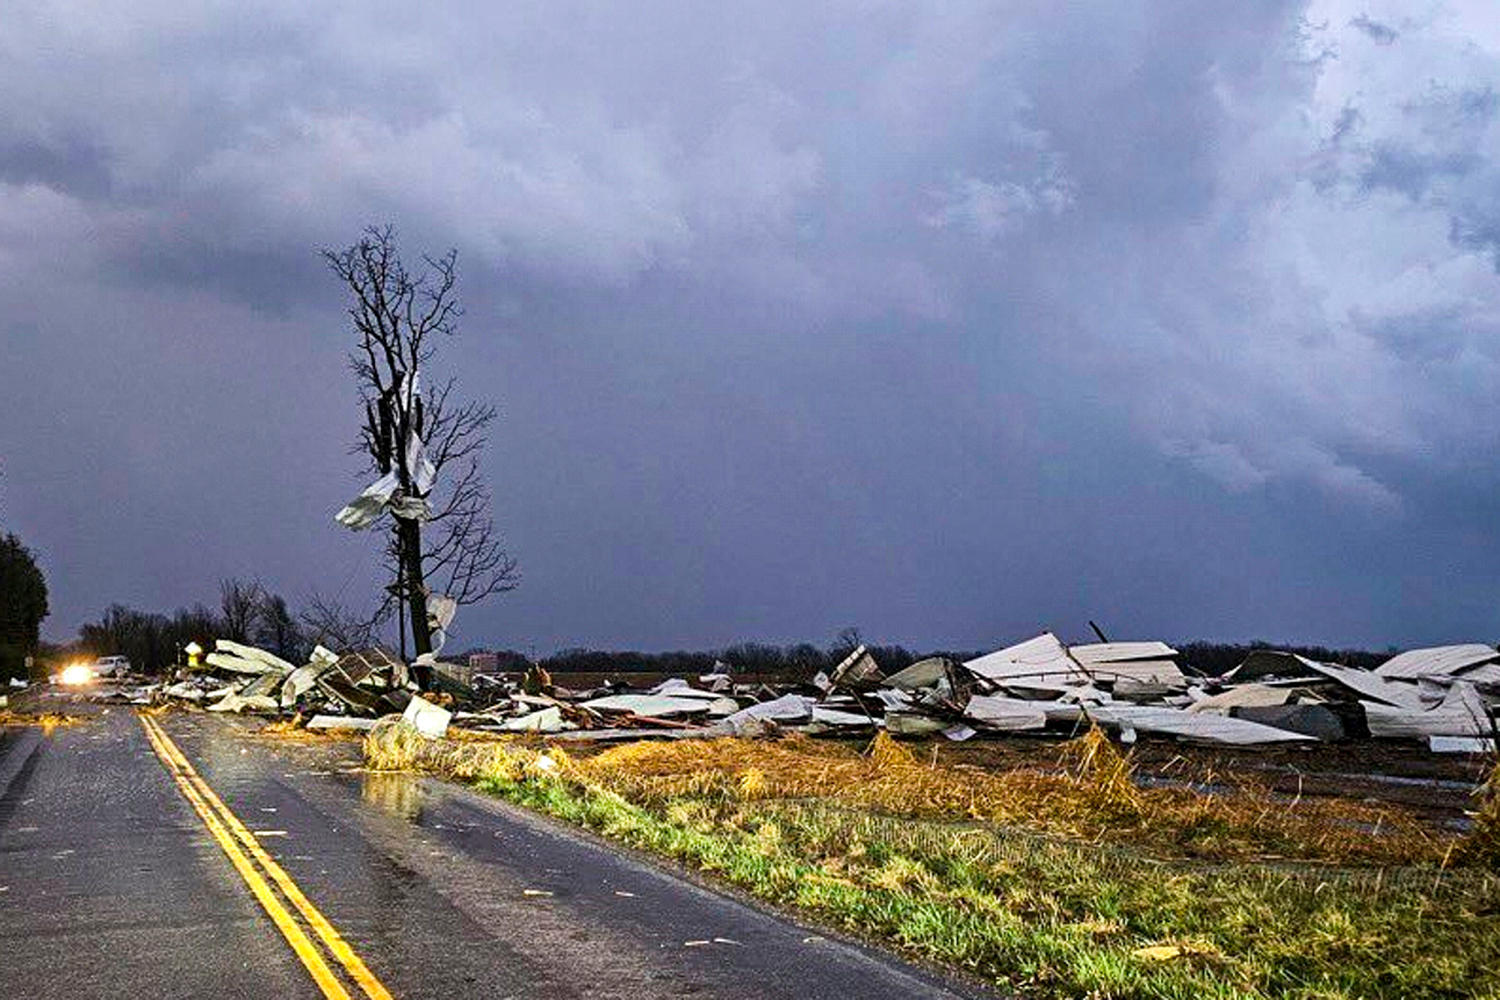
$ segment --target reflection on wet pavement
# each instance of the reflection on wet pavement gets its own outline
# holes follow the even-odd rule
[[[411,774],[395,772],[361,771],[361,799],[409,822],[420,823],[424,794],[419,779]]]

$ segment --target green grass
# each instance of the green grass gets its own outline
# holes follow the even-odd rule
[[[1495,918],[1500,885],[1493,876],[1425,870],[1340,872],[1239,865],[1190,867],[1150,861],[1117,851],[962,825],[885,818],[813,803],[751,803],[732,806],[685,799],[658,810],[633,804],[608,790],[571,785],[561,778],[480,778],[480,789],[713,874],[764,899],[805,909],[843,930],[889,942],[905,953],[964,970],[1028,995],[1177,998],[1206,997],[1493,997],[1500,986],[1500,922]],[[1136,957],[1136,949],[1162,943],[1188,945],[1189,955],[1164,962]]]
[[[1480,867],[1443,870],[1432,864],[1383,867],[1155,858],[1117,843],[1092,843],[986,822],[895,817],[869,807],[819,798],[769,798],[757,782],[727,792],[723,783],[643,796],[635,786],[612,787],[584,762],[517,746],[487,750],[458,771],[482,790],[700,870],[773,903],[799,908],[827,924],[885,944],[905,954],[967,972],[1010,991],[1033,997],[1195,998],[1199,997],[1396,998],[1500,997],[1500,877]],[[1137,953],[1152,946],[1179,946],[1175,957],[1160,960]],[[418,748],[408,765],[433,756]]]

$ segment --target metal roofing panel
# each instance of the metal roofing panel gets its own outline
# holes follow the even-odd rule
[[[1483,665],[1476,668],[1464,671],[1460,676],[1463,681],[1476,684],[1493,685],[1500,685],[1500,661]]]
[[[1102,662],[1084,665],[1084,669],[1100,681],[1115,680],[1123,678],[1140,681],[1154,681],[1166,684],[1183,684],[1186,679],[1175,661],[1166,659],[1138,660]]]
[[[1371,699],[1404,708],[1417,708],[1421,706],[1419,693],[1415,686],[1407,683],[1389,681],[1377,673],[1361,669],[1317,662],[1299,656],[1298,660],[1310,671],[1334,681],[1351,690],[1365,699]]]
[[[1142,707],[1127,707],[1114,705],[1090,708],[1087,713],[1101,722],[1134,729],[1139,731],[1174,735],[1193,739],[1240,745],[1251,745],[1275,742],[1310,741],[1312,737],[1249,721],[1205,713],[1193,714],[1170,708]]]
[[[1042,677],[1074,683],[1083,683],[1088,679],[1054,634],[1047,632],[1032,639],[966,662],[964,666],[973,673],[986,679],[1001,680]]]
[[[1203,698],[1188,706],[1185,711],[1192,715],[1203,712],[1226,714],[1233,708],[1246,707],[1268,707],[1285,705],[1291,695],[1291,691],[1283,687],[1272,687],[1264,684],[1250,683],[1236,686],[1217,694]]]
[[[1413,679],[1426,675],[1447,676],[1457,674],[1476,666],[1500,659],[1500,655],[1494,647],[1481,644],[1463,644],[1408,650],[1385,662],[1375,672],[1383,677]]]
[[[969,701],[965,710],[966,717],[981,723],[989,728],[1013,731],[1044,728],[1047,721],[1045,710],[1049,703],[1027,701],[1002,697],[975,695]]]
[[[1092,664],[1097,664],[1138,660],[1153,660],[1170,659],[1178,655],[1177,650],[1160,641],[1133,641],[1090,644],[1070,646],[1069,650],[1076,659],[1086,667]]]
[[[1411,738],[1433,736],[1485,736],[1492,732],[1492,724],[1484,701],[1472,684],[1456,683],[1442,702],[1434,708],[1419,710],[1366,704],[1365,711],[1370,734],[1375,737]]]

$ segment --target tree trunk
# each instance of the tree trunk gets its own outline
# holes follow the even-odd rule
[[[428,625],[426,609],[426,591],[421,559],[421,525],[419,521],[399,518],[397,522],[401,541],[401,556],[404,567],[405,596],[412,633],[414,659],[432,651],[431,637]],[[431,667],[416,667],[413,672],[420,688],[425,691],[431,688]]]

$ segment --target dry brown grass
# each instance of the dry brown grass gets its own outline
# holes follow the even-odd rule
[[[267,722],[254,731],[253,735],[284,741],[315,743],[340,742],[360,742],[366,734],[360,730],[342,729],[310,730],[305,727],[305,722],[299,714],[290,718],[280,719]]]
[[[1402,810],[1346,801],[1288,801],[1252,784],[1228,794],[1207,794],[1187,788],[1140,788],[1133,782],[1131,763],[1100,732],[1094,730],[1060,747],[1058,770],[1025,765],[1005,772],[922,762],[908,747],[881,733],[863,755],[840,745],[798,738],[779,741],[725,740],[625,744],[578,763],[580,771],[637,801],[658,802],[685,795],[712,795],[730,799],[822,799],[899,817],[974,820],[1094,841],[1125,841],[1165,853],[1210,857],[1286,856],[1325,861],[1383,863],[1442,859],[1454,842]]]
[[[1460,860],[1467,861],[1500,870],[1500,759],[1497,759],[1490,771],[1487,781],[1475,792],[1480,802],[1478,809],[1473,814],[1473,827],[1463,840],[1455,853]]]
[[[656,808],[690,797],[725,802],[812,800],[897,817],[978,822],[1089,841],[1127,844],[1165,856],[1216,858],[1282,858],[1350,864],[1384,864],[1444,861],[1455,855],[1456,837],[1438,831],[1403,810],[1343,800],[1287,800],[1251,783],[1226,794],[1208,794],[1188,788],[1141,788],[1134,782],[1131,762],[1097,729],[1063,745],[1053,768],[1027,765],[1004,771],[923,761],[907,746],[880,732],[863,753],[846,745],[797,737],[781,740],[724,739],[626,743],[584,758],[530,738],[466,738],[429,741],[394,719],[381,723],[365,737],[365,758],[375,769],[431,771],[467,780],[484,777],[518,778],[541,773],[563,776]]]
[[[465,780],[481,777],[518,777],[543,754],[514,740],[467,736],[459,739],[430,740],[402,721],[398,715],[381,720],[364,738],[364,758],[373,769],[395,771],[410,770],[429,771]],[[560,761],[567,759],[561,750],[553,750],[549,759]]]

